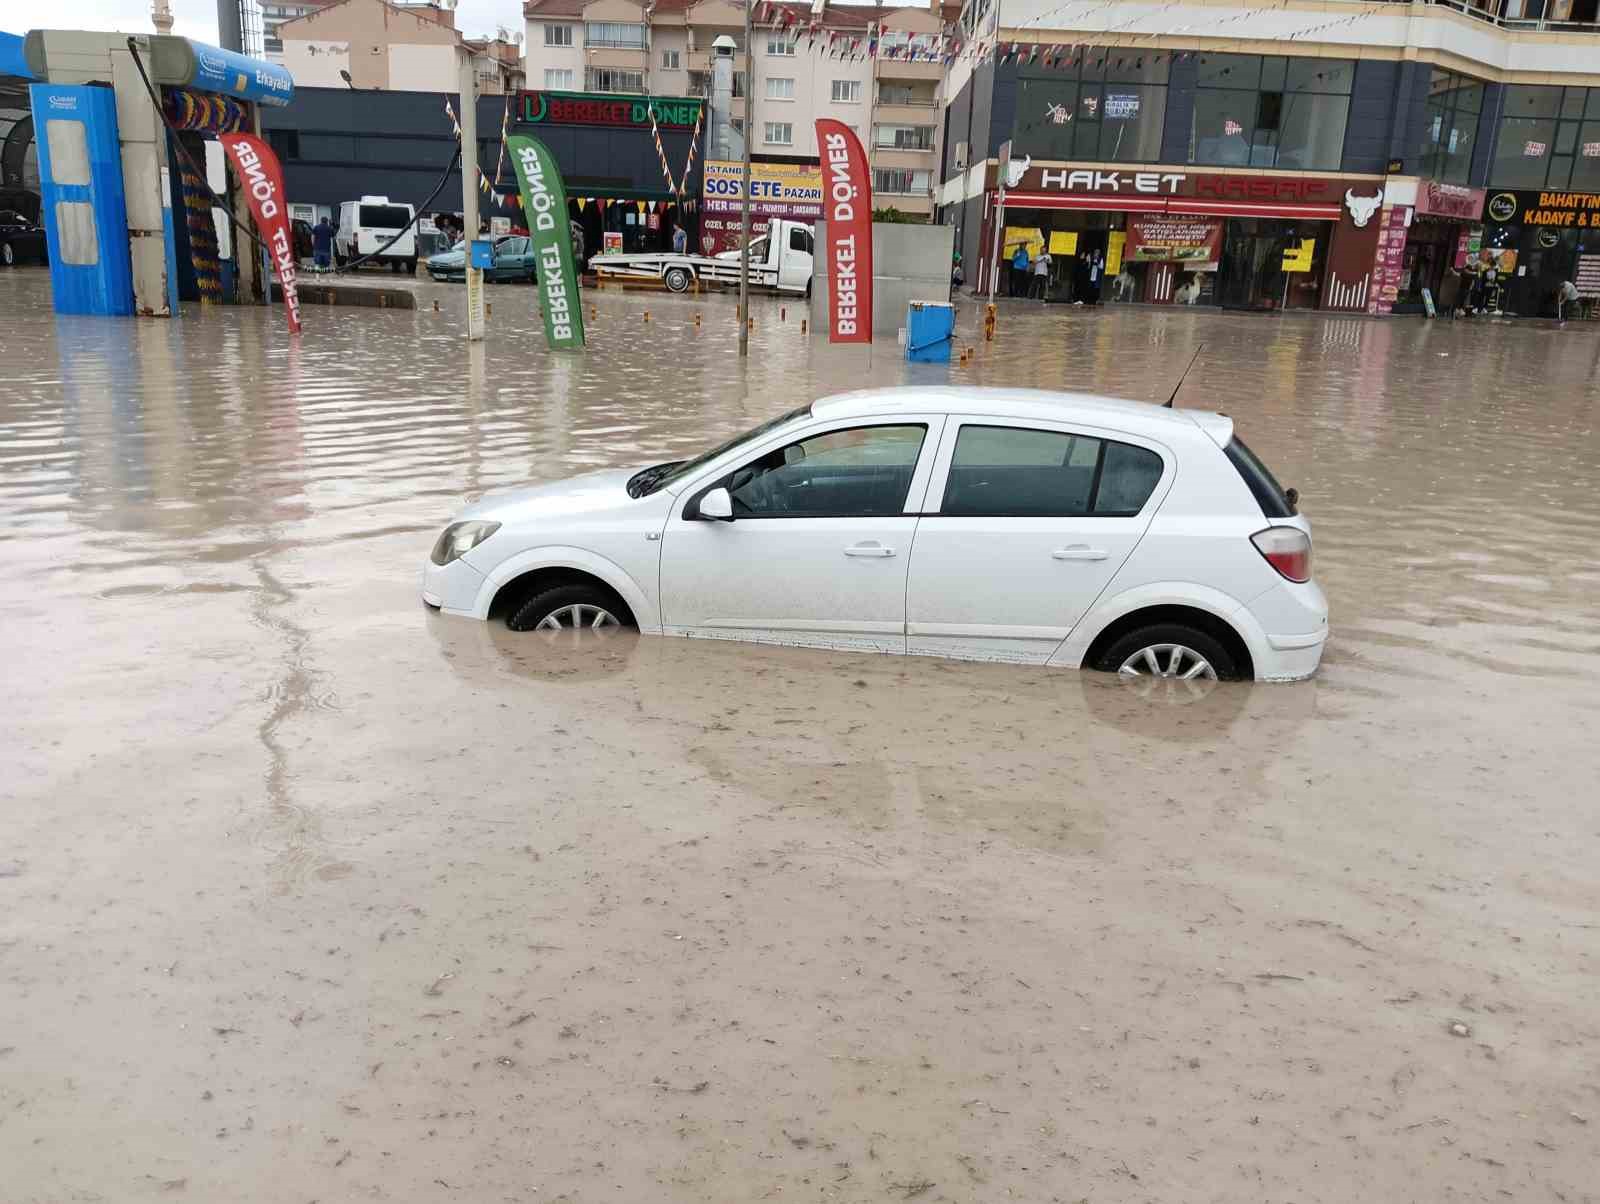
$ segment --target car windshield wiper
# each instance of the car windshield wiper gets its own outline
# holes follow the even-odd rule
[[[646,496],[654,491],[660,481],[674,469],[686,461],[680,460],[661,463],[642,470],[628,480],[627,489],[630,496],[636,498]]]

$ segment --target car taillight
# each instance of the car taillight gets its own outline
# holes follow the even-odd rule
[[[1256,548],[1280,575],[1293,582],[1304,583],[1311,579],[1312,546],[1309,536],[1298,528],[1286,526],[1273,526],[1256,533],[1250,538]]]

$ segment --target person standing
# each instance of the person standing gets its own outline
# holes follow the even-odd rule
[[[1562,325],[1566,323],[1565,309],[1568,304],[1576,304],[1579,300],[1579,294],[1573,281],[1563,281],[1556,290],[1556,305],[1558,322]]]
[[[1104,265],[1104,255],[1098,248],[1091,252],[1088,260],[1089,278],[1088,303],[1095,306],[1100,302],[1101,286],[1101,281]]]
[[[672,249],[674,254],[682,255],[687,253],[687,233],[681,223],[674,223],[672,235]]]
[[[1041,301],[1045,301],[1049,283],[1049,276],[1052,257],[1049,253],[1047,248],[1042,247],[1039,255],[1034,261],[1032,269],[1032,283],[1029,297],[1034,297]]]
[[[312,238],[315,270],[326,271],[331,267],[332,244],[334,231],[327,215],[323,215],[312,231]]]
[[[1024,296],[1028,281],[1029,255],[1026,243],[1018,243],[1011,260],[1011,296],[1016,297]]]

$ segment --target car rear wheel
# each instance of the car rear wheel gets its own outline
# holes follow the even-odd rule
[[[1215,638],[1197,629],[1177,624],[1159,624],[1129,632],[1107,647],[1094,668],[1132,678],[1145,677],[1176,679],[1187,681],[1235,679],[1238,675],[1238,665],[1226,648]]]
[[[670,291],[677,293],[687,292],[693,280],[693,274],[687,269],[680,267],[671,267],[664,276],[665,287]]]
[[[0,243],[0,263],[7,267],[14,266],[15,262],[15,250],[10,242]]]
[[[602,589],[586,584],[571,584],[554,587],[536,594],[513,612],[506,623],[513,631],[536,631],[554,633],[587,631],[612,632],[631,624],[631,619],[615,597]]]

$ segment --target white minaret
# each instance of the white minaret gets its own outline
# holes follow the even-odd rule
[[[158,34],[170,34],[173,28],[174,20],[168,0],[153,0],[151,16],[154,27]]]

